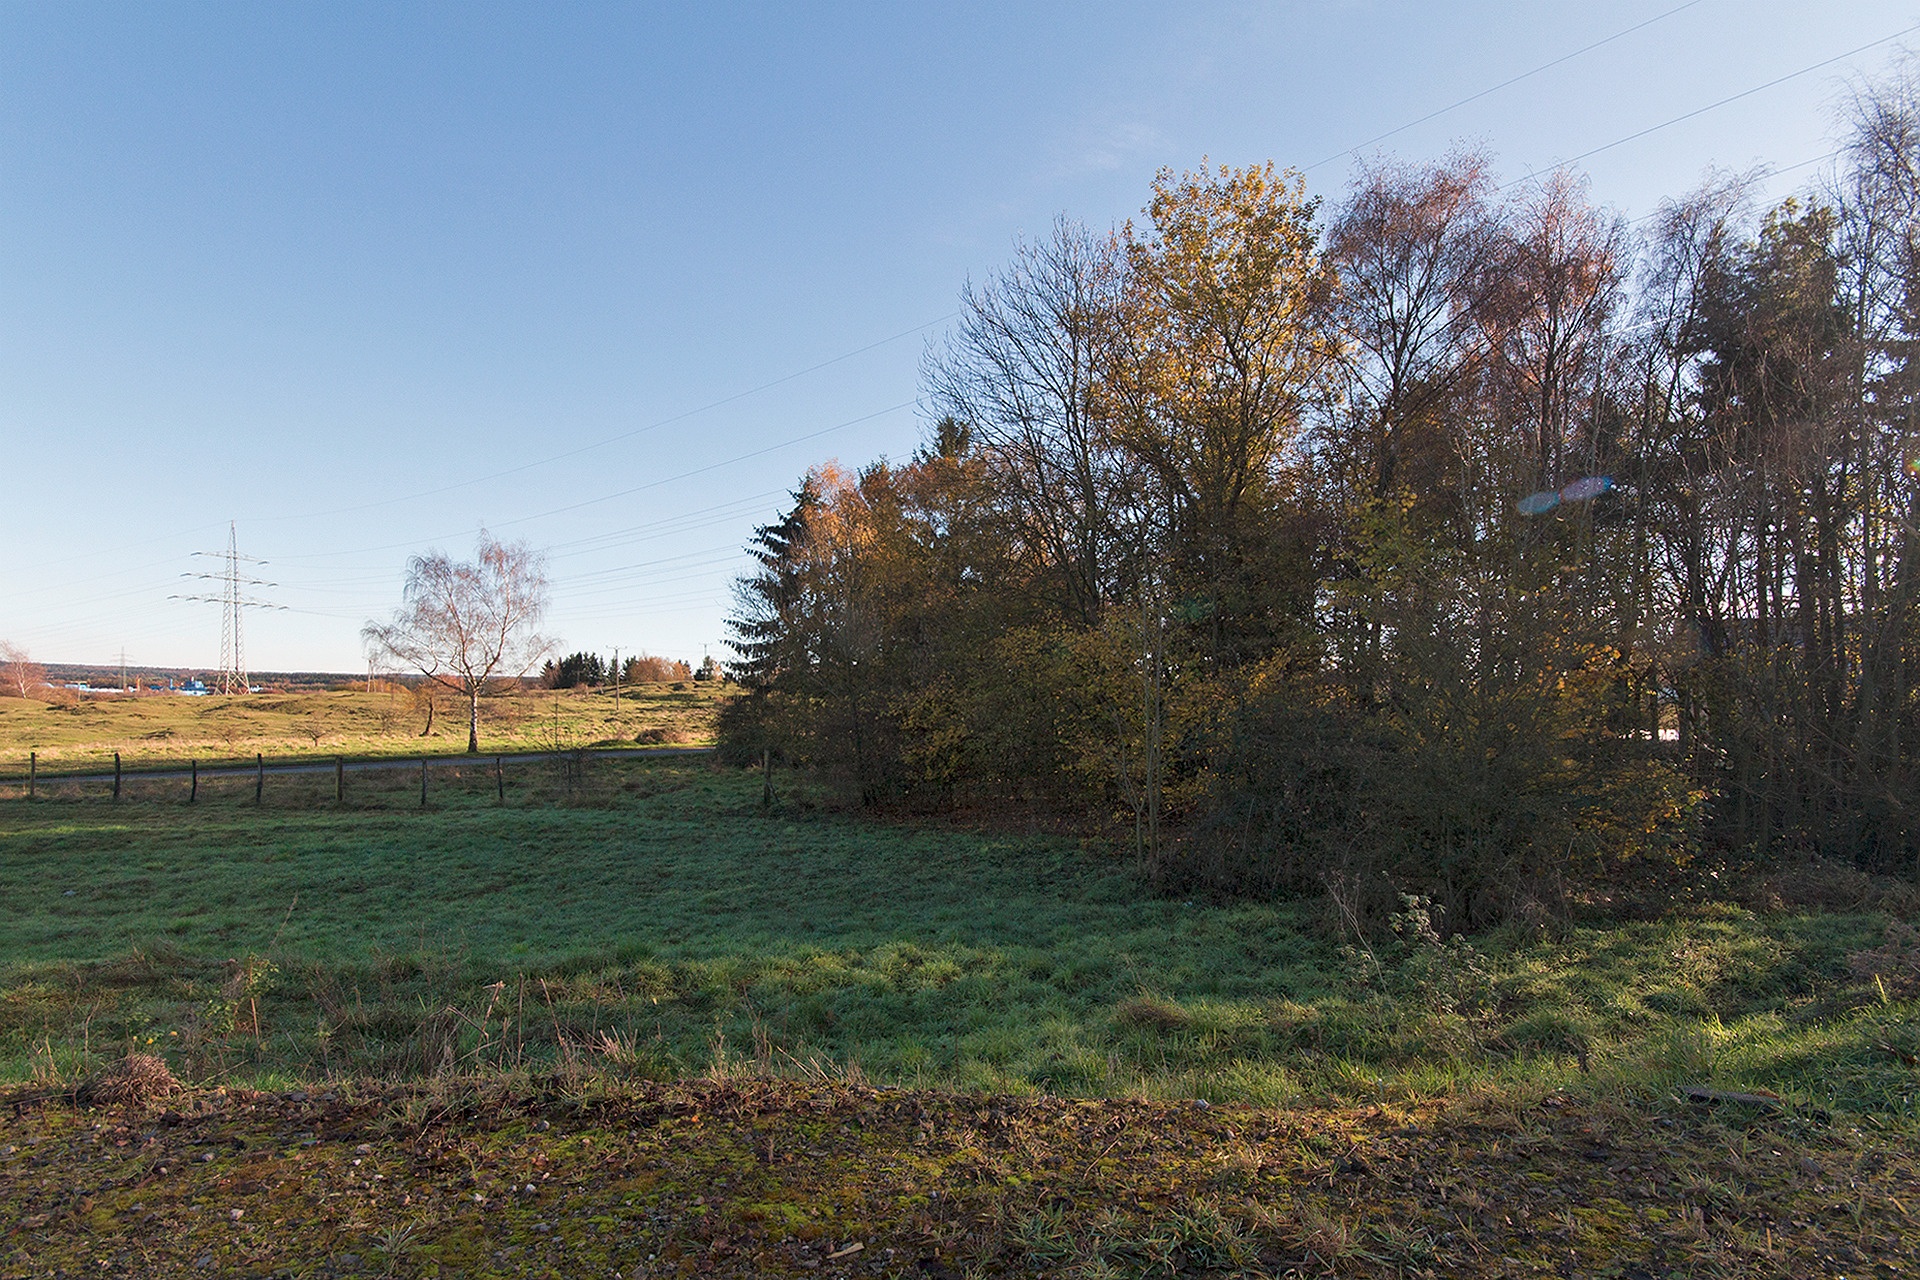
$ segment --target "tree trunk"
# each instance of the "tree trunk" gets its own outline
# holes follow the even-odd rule
[[[469,743],[466,751],[471,754],[477,754],[479,750],[477,731],[479,714],[478,707],[479,690],[477,685],[468,687],[469,708]]]

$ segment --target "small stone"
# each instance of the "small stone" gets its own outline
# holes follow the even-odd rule
[[[236,1208],[229,1211],[229,1216],[231,1220],[238,1221],[244,1217],[245,1210]]]
[[[372,1146],[366,1143],[362,1143],[355,1147],[355,1154],[363,1156],[371,1154],[373,1150]]]

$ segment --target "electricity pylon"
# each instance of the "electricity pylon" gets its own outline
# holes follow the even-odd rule
[[[224,559],[223,572],[182,573],[182,576],[221,582],[222,595],[187,595],[169,597],[194,602],[217,603],[223,606],[221,665],[217,683],[222,694],[247,693],[250,686],[245,662],[242,617],[243,608],[282,609],[286,607],[247,596],[242,589],[246,587],[276,587],[276,583],[241,575],[241,564],[262,565],[268,562],[238,553],[236,524],[230,520],[229,543],[225,553],[195,552],[195,556]]]

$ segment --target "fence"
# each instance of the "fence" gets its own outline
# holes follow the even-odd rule
[[[510,766],[520,782],[555,782],[571,794],[585,781],[589,764],[596,760],[632,760],[708,754],[710,747],[657,747],[653,748],[593,748],[513,754],[397,757],[300,756],[271,759],[259,752],[251,760],[142,761],[138,767],[124,767],[120,752],[114,752],[112,766],[57,770],[42,768],[37,752],[29,752],[24,772],[0,778],[0,798],[43,800],[139,799],[199,803],[204,789],[223,800],[245,799],[249,782],[253,805],[267,803],[272,778],[275,802],[347,804],[350,798],[393,805],[396,775],[407,798],[413,796],[412,780],[417,777],[417,805],[427,807],[434,796],[449,790],[470,801],[490,790],[496,804],[507,803]]]

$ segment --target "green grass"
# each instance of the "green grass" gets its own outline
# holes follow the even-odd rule
[[[173,800],[0,802],[0,1075],[72,1074],[93,1058],[150,1041],[185,1075],[267,1081],[535,1066],[570,1057],[653,1077],[732,1071],[837,1075],[983,1091],[1205,1098],[1281,1105],[1306,1098],[1415,1102],[1491,1089],[1525,1093],[1567,1086],[1654,1097],[1682,1085],[1776,1090],[1800,1105],[1914,1120],[1920,1005],[1852,974],[1847,959],[1877,944],[1888,921],[1874,914],[1763,915],[1718,905],[1656,921],[1475,938],[1474,949],[1386,946],[1373,969],[1326,935],[1312,903],[1193,903],[1147,895],[1122,861],[1066,840],[887,825],[816,809],[759,812],[759,779],[696,761],[600,763],[571,783],[549,765],[516,773],[506,806],[494,804],[490,775],[447,780],[423,812],[405,774],[332,807],[330,778],[279,789],[255,809],[249,784],[188,807]]]
[[[0,697],[0,778],[25,777],[29,752],[37,752],[41,770],[110,768],[116,751],[128,767],[214,760],[251,760],[257,752],[272,757],[381,757],[459,753],[467,744],[466,707],[457,694],[437,693],[431,733],[424,733],[427,707],[416,692],[391,684],[384,689],[198,697],[156,694],[134,697],[78,696],[59,690],[51,700]],[[519,691],[482,699],[481,746],[486,753],[569,748],[614,742],[711,743],[716,705],[733,690],[699,682],[625,687],[617,704],[612,690]]]

